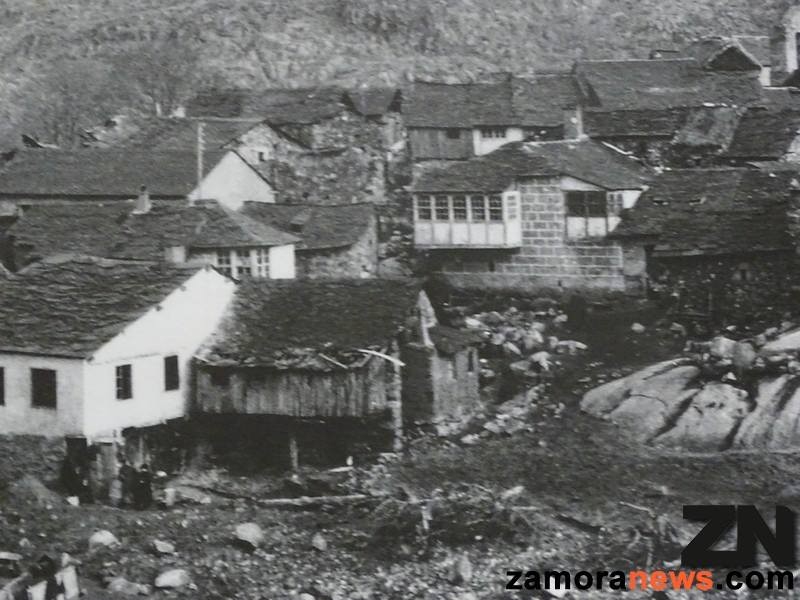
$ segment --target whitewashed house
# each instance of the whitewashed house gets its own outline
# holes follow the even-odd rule
[[[211,267],[99,259],[72,255],[44,260],[5,280],[0,288],[0,434],[26,434],[50,437],[77,436],[93,441],[116,440],[123,430],[157,425],[186,415],[191,385],[190,360],[203,341],[215,330],[234,295],[235,283]]]
[[[0,200],[10,201],[18,205],[88,201],[128,200],[134,198],[142,186],[146,186],[152,198],[158,200],[215,200],[226,207],[237,211],[245,201],[275,202],[275,191],[269,181],[233,150],[217,150],[204,152],[200,161],[195,151],[118,148],[111,149],[85,148],[71,151],[56,149],[32,149],[19,152],[0,172]]]

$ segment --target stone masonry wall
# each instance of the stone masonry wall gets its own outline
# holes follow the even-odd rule
[[[378,267],[376,228],[371,226],[362,236],[358,242],[346,248],[312,251],[299,251],[296,256],[298,277],[308,279],[331,278],[358,278],[367,276],[372,277],[376,276]]]

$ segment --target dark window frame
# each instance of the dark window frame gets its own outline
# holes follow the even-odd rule
[[[180,372],[180,365],[178,355],[170,355],[164,357],[163,361],[164,369],[164,391],[173,391],[180,390],[181,381]]]
[[[133,398],[132,371],[132,365],[129,363],[126,364],[115,366],[116,400],[129,400]]]
[[[31,368],[31,406],[35,408],[57,409],[58,400],[57,385],[57,371],[53,369],[39,368]]]
[[[608,235],[609,231],[609,198],[607,192],[603,191],[567,191],[564,193],[565,205],[565,220],[572,218],[579,218],[584,220],[584,237],[603,237],[601,236],[590,236],[589,231],[589,219],[596,218],[601,218],[605,219],[605,231],[603,235]]]

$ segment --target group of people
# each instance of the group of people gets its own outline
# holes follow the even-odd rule
[[[118,507],[131,507],[142,510],[150,507],[153,501],[153,493],[152,486],[153,478],[148,464],[143,464],[137,468],[133,466],[124,458],[118,458],[118,474],[111,482],[108,491],[109,500],[112,505]],[[96,495],[92,481],[91,460],[79,460],[68,454],[64,459],[61,470],[61,483],[68,495],[77,497],[82,504],[90,503],[94,501]]]

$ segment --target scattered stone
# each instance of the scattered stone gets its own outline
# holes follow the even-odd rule
[[[154,540],[153,544],[153,548],[156,554],[161,555],[171,555],[176,553],[175,547],[172,543],[160,540]]]
[[[328,548],[328,544],[326,539],[321,533],[317,532],[312,538],[311,543],[312,548],[320,552],[325,552]]]
[[[89,540],[89,548],[90,552],[104,547],[111,547],[118,546],[120,543],[118,539],[108,530],[101,530],[92,534]]]
[[[506,490],[501,494],[500,498],[505,501],[513,500],[517,498],[523,494],[525,490],[524,486],[519,485]]]
[[[686,337],[688,334],[687,330],[685,326],[677,322],[673,322],[668,330],[671,332],[682,337]]]
[[[464,436],[460,440],[463,445],[470,446],[474,445],[478,443],[480,439],[477,434],[468,434]]]
[[[732,361],[735,368],[741,373],[751,369],[757,357],[757,354],[752,344],[745,342],[737,342],[734,347],[732,357]]]
[[[58,494],[49,489],[37,478],[31,475],[25,475],[9,486],[8,491],[10,497],[17,503],[21,505],[34,505],[47,508],[64,503],[62,497]]]
[[[712,356],[722,359],[732,359],[737,343],[729,338],[722,336],[718,336],[712,339],[709,351]]]
[[[235,530],[235,537],[238,542],[250,550],[256,550],[264,541],[265,537],[263,531],[259,525],[253,522],[249,522],[238,525]]]
[[[171,589],[180,588],[189,585],[191,582],[191,578],[186,570],[182,569],[172,569],[159,574],[155,581],[155,587],[159,589]]]
[[[645,326],[640,323],[636,322],[638,323],[635,323],[631,326],[631,330],[633,333],[640,334],[644,333],[646,330]]]
[[[459,585],[469,583],[473,577],[473,571],[471,563],[467,554],[463,553],[457,558],[452,565],[449,579],[452,584]]]
[[[136,595],[148,596],[152,593],[151,586],[144,584],[140,584],[129,581],[123,577],[116,577],[108,583],[107,588],[110,592],[130,596],[138,596]]]
[[[302,592],[297,596],[297,600],[316,600],[314,596],[311,594],[306,592]]]

